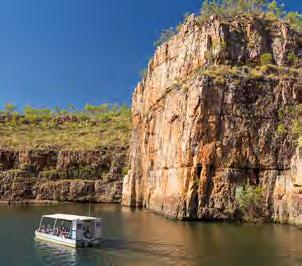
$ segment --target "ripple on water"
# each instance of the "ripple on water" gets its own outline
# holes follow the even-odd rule
[[[187,223],[172,221],[160,216],[140,211],[133,212],[116,205],[104,205],[100,204],[92,205],[92,214],[103,218],[104,229],[104,237],[100,247],[94,248],[75,249],[39,241],[34,241],[33,236],[35,228],[39,222],[40,216],[47,213],[72,213],[82,215],[87,215],[87,205],[71,204],[69,205],[33,206],[14,207],[8,208],[0,205],[0,240],[0,265],[28,265],[32,266],[49,265],[75,265],[79,266],[118,265],[144,266],[153,265],[195,265],[210,266],[214,265],[233,266],[263,266],[302,265],[302,231],[292,226],[270,225],[239,225],[219,223]]]

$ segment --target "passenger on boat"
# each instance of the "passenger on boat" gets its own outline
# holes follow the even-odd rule
[[[85,238],[90,238],[91,236],[90,237],[90,232],[88,228],[87,228],[85,232],[84,233]]]
[[[71,235],[68,229],[63,227],[59,227],[57,228],[56,228],[54,233],[57,237],[58,236],[66,238],[71,238]]]

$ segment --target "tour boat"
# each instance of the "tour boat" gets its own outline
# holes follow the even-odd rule
[[[43,240],[72,247],[81,247],[94,246],[99,244],[102,236],[102,222],[101,218],[74,215],[70,214],[55,214],[51,215],[43,215],[40,222],[39,228],[35,232],[35,239]]]

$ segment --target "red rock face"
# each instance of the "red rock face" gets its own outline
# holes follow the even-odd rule
[[[292,133],[292,124],[295,115],[292,111],[297,104],[295,86],[297,82],[296,74],[286,73],[287,59],[289,52],[297,53],[299,46],[295,39],[295,33],[284,23],[278,21],[273,23],[260,18],[247,18],[229,22],[223,22],[218,19],[213,18],[201,27],[192,15],[183,26],[181,31],[168,42],[158,48],[153,59],[149,63],[147,76],[137,87],[133,95],[133,107],[132,112],[133,132],[130,150],[130,171],[124,180],[122,204],[129,206],[138,206],[176,219],[233,219],[236,211],[235,192],[237,187],[248,182],[261,185],[264,189],[266,205],[265,209],[267,218],[281,221],[280,217],[285,217],[286,222],[294,222],[293,211],[288,209],[279,215],[276,194],[286,195],[285,205],[291,204],[296,173],[293,169],[297,145],[297,136]],[[253,74],[254,66],[241,67],[259,61],[261,54],[270,52],[276,66],[274,76],[264,72],[259,77]],[[223,64],[230,64],[237,67],[235,73],[228,73]],[[278,128],[280,124],[286,129],[281,132]],[[281,180],[290,184],[285,187]],[[214,69],[207,66],[216,65]],[[279,186],[282,192],[277,192]],[[222,69],[223,75],[218,71]]]
[[[112,146],[89,151],[72,151],[39,149],[25,150],[20,151],[12,150],[0,150],[0,202],[19,203],[24,203],[56,201],[75,201],[84,202],[89,200],[93,202],[120,202],[122,189],[122,172],[127,163],[127,157],[128,147],[116,147]]]

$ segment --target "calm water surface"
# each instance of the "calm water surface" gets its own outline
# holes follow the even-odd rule
[[[62,205],[34,206],[18,206],[14,207],[0,206],[0,265],[78,265],[82,266],[95,265],[199,265],[211,266],[228,265],[236,266],[260,265],[302,265],[302,230],[292,226],[270,225],[240,225],[221,223],[193,223],[172,221],[157,215],[140,211],[133,212],[127,208],[123,208],[117,205],[92,205],[91,211],[94,216],[101,216],[104,220],[104,240],[99,248],[74,249],[51,245],[41,242],[37,242],[33,239],[34,229],[38,225],[41,214],[56,213],[70,213],[82,215],[87,215],[87,205],[75,204],[64,204]]]

